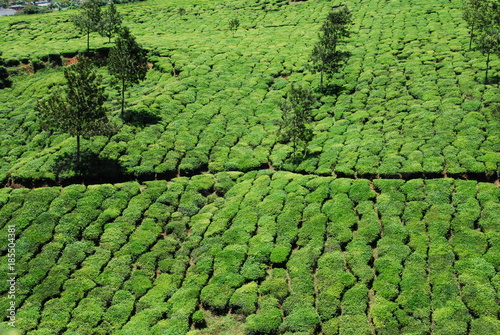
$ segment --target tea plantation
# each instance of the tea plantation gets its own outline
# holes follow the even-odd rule
[[[120,129],[112,137],[98,136],[82,141],[83,178],[76,173],[71,162],[77,141],[67,134],[42,131],[34,108],[37,101],[64,83],[63,69],[86,45],[86,37],[79,34],[70,21],[73,10],[40,15],[0,17],[0,51],[11,73],[12,87],[0,90],[0,183],[11,187],[0,188],[0,308],[1,312],[0,334],[55,335],[119,334],[226,335],[288,334],[356,335],[385,334],[500,335],[500,86],[500,58],[491,56],[490,81],[485,83],[486,56],[469,47],[469,32],[462,16],[462,0],[346,0],[354,22],[344,48],[351,54],[345,67],[331,81],[332,92],[322,95],[314,111],[313,138],[307,147],[307,155],[298,160],[292,159],[292,145],[279,139],[280,106],[293,82],[316,90],[320,74],[311,74],[308,64],[317,33],[327,13],[341,2],[318,0],[292,2],[277,0],[149,0],[132,4],[116,5],[126,24],[149,53],[150,69],[145,80],[127,90],[128,119],[119,118],[120,96],[105,68],[108,39],[92,33],[89,45],[99,51],[99,70],[108,86],[110,116]],[[11,297],[8,265],[15,258],[15,298]],[[15,301],[15,329],[8,324],[8,309]],[[236,17],[241,24],[232,34],[227,23]],[[8,243],[15,229],[15,257]]]
[[[500,285],[500,234],[500,189],[493,184],[451,179],[375,180],[335,178],[264,170],[246,173],[228,172],[175,178],[170,181],[133,182],[30,189],[2,189],[0,195],[2,229],[13,224],[20,233],[16,244],[18,285],[16,294],[18,327],[29,334],[183,334],[237,334],[495,334],[500,331],[498,296]],[[0,301],[3,310],[7,309],[10,300],[4,295]],[[3,255],[1,264],[7,264],[7,255]]]

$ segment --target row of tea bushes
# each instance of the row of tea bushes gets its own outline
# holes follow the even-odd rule
[[[500,189],[493,184],[451,179],[416,179],[409,181],[389,179],[356,180],[263,170],[246,173],[236,172],[181,177],[168,181],[134,182],[85,186],[51,187],[32,189],[1,189],[0,194],[1,229],[5,232],[10,224],[19,231],[16,244],[18,328],[26,334],[50,334],[55,331],[95,334],[129,334],[139,331],[145,334],[162,332],[200,334],[224,327],[236,327],[246,334],[299,332],[332,334],[411,333],[461,334],[468,331],[472,334],[495,334],[499,332],[497,294],[500,280],[497,241],[499,227]],[[3,294],[0,302],[5,308],[10,301]],[[1,258],[6,261],[7,254],[4,246]]]

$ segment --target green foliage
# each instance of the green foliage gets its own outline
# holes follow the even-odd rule
[[[250,335],[265,334],[271,334],[277,331],[281,324],[282,318],[280,308],[270,306],[265,308],[261,308],[258,312],[247,317],[245,325],[245,333]]]
[[[307,143],[313,138],[313,133],[309,124],[312,122],[312,114],[311,110],[316,101],[311,90],[298,86],[291,85],[290,91],[287,94],[286,100],[280,105],[283,112],[283,118],[280,124],[280,133],[284,141],[292,141],[293,154],[295,157],[298,147],[301,143],[305,154]]]
[[[126,88],[138,83],[145,78],[148,68],[148,62],[146,56],[146,51],[141,45],[136,42],[135,38],[127,27],[123,27],[118,34],[115,40],[115,46],[111,48],[108,60],[108,69],[110,74],[116,78],[120,85],[121,89],[121,115],[124,116],[125,92]]]
[[[255,282],[251,282],[246,284],[239,288],[235,291],[230,299],[229,303],[232,308],[233,312],[240,314],[246,315],[250,315],[256,311],[257,295],[257,290],[258,286]]]
[[[101,19],[99,25],[98,31],[101,36],[108,37],[109,42],[113,36],[120,31],[122,22],[122,17],[120,13],[116,9],[114,2],[111,2],[105,9],[102,13]]]
[[[62,95],[60,91],[53,93],[48,97],[37,102],[35,109],[41,121],[43,127],[53,130],[65,132],[77,137],[77,166],[80,162],[80,137],[88,137],[96,135],[111,134],[113,128],[106,115],[107,110],[104,106],[106,99],[104,89],[101,85],[103,78],[97,75],[91,61],[85,57],[81,57],[78,62],[72,66],[65,69],[64,74],[67,82]]]
[[[11,79],[9,79],[9,74],[6,68],[5,68],[3,59],[1,58],[2,54],[1,50],[0,52],[0,89],[7,88],[5,87],[9,87],[13,84],[12,83]]]
[[[312,71],[321,73],[320,90],[323,90],[323,75],[326,75],[329,80],[340,68],[348,57],[348,53],[340,51],[336,48],[342,43],[344,38],[349,36],[349,26],[352,22],[351,13],[345,4],[338,7],[333,8],[326,18],[319,32],[319,41],[314,45],[311,57],[311,61],[313,62]]]
[[[87,35],[87,52],[91,51],[90,50],[90,33],[99,31],[100,26],[101,18],[100,0],[88,0],[82,4],[83,11],[80,13],[71,17],[71,20],[78,30],[83,33]]]

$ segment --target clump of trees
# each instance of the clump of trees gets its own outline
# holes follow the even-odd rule
[[[49,7],[41,8],[35,5],[30,4],[26,6],[21,10],[15,13],[14,15],[27,15],[38,14],[47,13],[51,12],[51,9]]]
[[[339,50],[339,46],[346,41],[344,39],[350,35],[349,27],[352,23],[352,13],[348,10],[347,4],[339,7],[335,7],[328,15],[319,32],[319,39],[314,46],[311,56],[312,65],[311,69],[313,73],[320,72],[320,91],[323,91],[323,77],[330,79],[343,65],[349,56],[348,52]]]
[[[108,37],[109,41],[111,41],[111,37],[120,31],[122,22],[122,17],[117,11],[113,1],[108,5],[104,11],[101,11],[101,0],[87,0],[82,5],[83,11],[78,14],[71,17],[72,21],[79,31],[87,36],[87,53],[90,49],[90,34],[96,32],[104,37]]]
[[[41,123],[43,129],[67,133],[76,137],[77,141],[76,166],[80,165],[81,137],[88,138],[97,135],[108,135],[112,134],[115,128],[108,118],[107,113],[107,109],[103,106],[107,98],[105,93],[105,89],[102,85],[102,77],[97,75],[93,64],[91,60],[85,57],[79,57],[77,63],[64,69],[64,74],[66,81],[66,85],[63,90],[59,90],[54,92],[44,99],[41,100],[34,106]]]
[[[470,33],[470,38],[469,47],[471,50],[473,39],[475,42],[479,51],[486,55],[486,65],[485,82],[488,82],[488,76],[490,59],[491,53],[500,56],[500,4],[494,0],[468,0],[464,2],[463,16],[469,27]]]

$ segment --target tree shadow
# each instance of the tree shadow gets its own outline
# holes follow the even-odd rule
[[[56,158],[56,163],[54,167],[54,171],[57,176],[62,179],[84,179],[89,182],[110,182],[122,180],[125,176],[124,168],[119,164],[118,160],[100,157],[97,153],[92,152],[88,150],[82,150],[80,157],[80,163],[77,167],[76,157],[76,153],[66,153]]]
[[[319,87],[318,92],[323,94],[324,95],[339,95],[342,91],[346,90],[345,86],[343,85],[331,84],[327,84],[320,88]]]
[[[319,157],[321,153],[317,152],[311,153],[307,151],[305,152],[300,150],[295,153],[295,156],[293,153],[282,161],[286,164],[290,164],[296,167],[297,167],[303,162],[310,159],[317,158]]]
[[[161,117],[157,115],[149,109],[143,108],[132,110],[125,110],[124,114],[122,118],[124,122],[137,127],[144,127],[153,124],[157,124],[161,119]]]
[[[486,81],[483,83],[486,85],[499,85],[500,83],[500,76],[496,75],[497,76],[492,76],[488,77]]]

